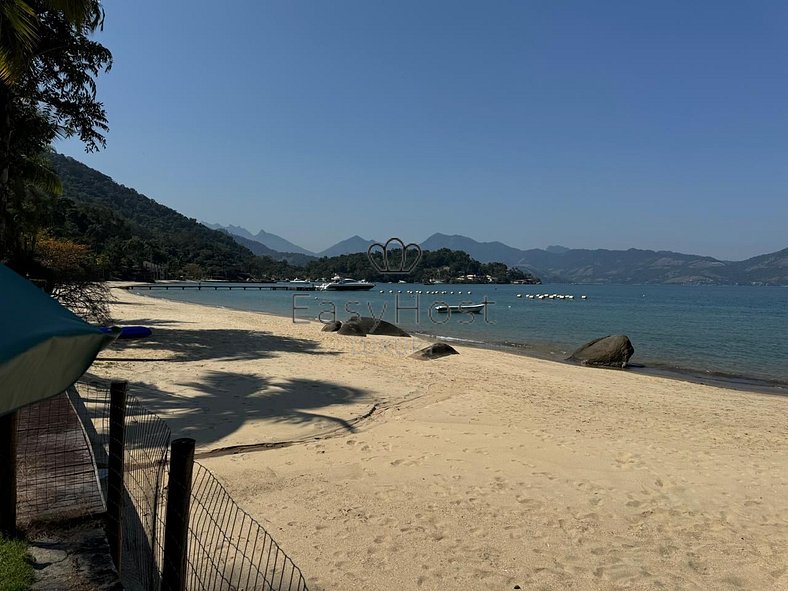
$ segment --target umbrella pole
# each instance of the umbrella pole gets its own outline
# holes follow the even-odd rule
[[[4,483],[0,487],[0,535],[10,538],[15,537],[17,533],[16,526],[17,492],[16,466],[17,462],[17,420],[18,410],[0,416],[0,482]]]

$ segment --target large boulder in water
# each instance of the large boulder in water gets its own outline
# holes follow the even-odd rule
[[[340,321],[331,321],[324,324],[323,328],[321,330],[324,332],[336,332],[341,328],[342,324]]]
[[[354,323],[359,327],[368,335],[396,336],[397,337],[410,337],[411,335],[395,325],[384,320],[378,319],[372,317],[354,316],[344,324],[350,322]]]
[[[578,362],[583,365],[594,366],[624,368],[634,352],[634,348],[628,337],[624,335],[609,335],[589,342],[580,347],[567,360]]]
[[[442,342],[437,342],[415,352],[410,357],[421,360],[432,360],[451,355],[459,354],[454,348],[447,344]]]

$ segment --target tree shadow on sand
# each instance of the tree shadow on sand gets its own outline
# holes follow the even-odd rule
[[[320,350],[318,341],[280,336],[264,331],[229,329],[205,329],[193,330],[158,327],[149,338],[134,340],[119,340],[112,344],[108,350],[98,361],[168,361],[175,362],[217,360],[249,360],[273,357],[277,353],[300,353],[316,355],[336,355],[336,352]],[[169,352],[171,356],[162,358],[146,356],[151,351]]]
[[[298,425],[312,424],[318,427],[322,423],[326,431],[340,429],[349,433],[355,432],[352,419],[337,417],[330,413],[329,407],[368,402],[373,404],[369,392],[326,381],[296,378],[271,380],[261,376],[218,371],[211,371],[199,380],[177,384],[174,389],[188,389],[188,394],[184,396],[145,383],[131,382],[128,389],[148,411],[163,417],[175,437],[193,437],[200,446],[205,446],[227,437],[248,422],[260,420]],[[249,443],[270,442],[265,436],[265,430],[262,426],[260,440]]]

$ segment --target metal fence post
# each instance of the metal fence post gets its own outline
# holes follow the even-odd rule
[[[0,488],[0,534],[10,538],[16,536],[17,496],[17,480],[16,475],[17,453],[17,423],[18,411],[14,411],[0,417],[0,482],[4,483]]]
[[[186,580],[186,563],[188,548],[187,542],[189,521],[195,440],[190,438],[175,439],[171,444],[168,493],[165,520],[164,546],[161,591],[184,591]]]
[[[122,512],[124,501],[124,459],[125,437],[125,423],[127,388],[127,382],[112,382],[110,388],[109,454],[108,461],[107,488],[107,534],[111,555],[119,574],[121,570],[122,518]]]

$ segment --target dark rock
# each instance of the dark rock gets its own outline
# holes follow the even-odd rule
[[[364,317],[354,316],[347,322],[354,322],[363,329],[366,335],[377,335],[403,337],[411,337],[408,333],[391,323],[386,321],[370,317]]]
[[[325,323],[322,329],[323,332],[336,332],[341,328],[342,324],[340,321],[332,321]]]
[[[341,324],[337,332],[337,334],[348,336],[357,336],[366,337],[366,332],[360,323],[359,323],[354,320],[350,320]]]
[[[422,360],[429,360],[436,359],[450,355],[454,355],[459,354],[454,348],[447,344],[442,342],[438,342],[428,346],[413,353],[411,357]]]
[[[625,368],[635,349],[626,335],[609,335],[589,342],[578,348],[567,360],[578,362],[582,365]]]

